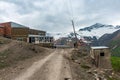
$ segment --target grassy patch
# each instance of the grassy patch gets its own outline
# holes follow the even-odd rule
[[[119,56],[120,58],[120,46],[118,47],[117,47],[113,50],[112,51],[112,56]]]
[[[111,77],[108,75],[106,76],[107,80],[120,80],[120,79],[114,76]]]
[[[7,44],[11,42],[11,40],[9,39],[5,39],[7,38],[0,37],[0,46],[4,44]]]
[[[120,80],[115,78],[110,78],[110,77],[106,80]]]
[[[119,56],[120,57],[120,39],[119,40],[114,40],[110,42],[110,47],[112,48],[115,47],[114,49],[111,50],[112,53],[112,56]],[[115,46],[116,46],[116,47]]]
[[[4,68],[8,66],[10,65],[4,62],[0,62],[0,69]]]
[[[90,67],[86,65],[81,65],[82,68],[86,69],[90,69]]]
[[[119,40],[114,40],[110,42],[110,45],[113,46],[119,43],[120,43],[119,41],[120,41],[120,40]]]
[[[0,53],[0,69],[4,68],[5,67],[9,66],[9,65],[6,61],[7,56],[8,57],[9,52],[10,51],[6,50],[5,51]]]
[[[112,66],[114,70],[120,72],[120,57],[111,57]]]

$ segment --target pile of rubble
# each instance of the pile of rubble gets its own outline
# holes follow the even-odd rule
[[[95,68],[93,69],[92,67],[91,69],[87,71],[87,73],[92,74],[94,76],[95,80],[102,80],[115,79],[116,80],[113,76],[115,75],[113,71],[114,70],[103,69]]]

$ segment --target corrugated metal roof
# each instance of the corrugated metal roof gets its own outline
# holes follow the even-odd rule
[[[11,23],[11,27],[16,28],[30,28],[25,26],[24,26],[20,24],[13,22],[9,22]]]
[[[110,47],[104,46],[95,46],[90,48],[95,49],[105,49]]]

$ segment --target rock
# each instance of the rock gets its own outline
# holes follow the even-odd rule
[[[116,73],[112,72],[112,76],[113,75]]]
[[[78,63],[78,60],[74,60],[74,62]]]
[[[96,72],[97,74],[97,70],[93,70],[95,74]]]
[[[105,73],[105,72],[101,70],[100,73]]]
[[[25,68],[23,67],[18,68],[21,70]]]
[[[79,60],[74,60],[75,63],[81,64]]]
[[[86,72],[91,74],[92,72],[93,71],[89,70]]]
[[[5,58],[8,56],[3,56]]]
[[[1,60],[2,63],[4,63],[4,60]]]

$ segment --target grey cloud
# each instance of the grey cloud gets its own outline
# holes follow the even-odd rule
[[[32,28],[41,29],[45,30],[49,32],[61,32],[72,31],[71,19],[72,13],[71,5],[72,3],[73,12],[73,15],[75,23],[76,28],[78,29],[83,26],[86,26],[91,25],[97,22],[101,23],[105,23],[112,24],[120,25],[120,16],[119,18],[120,10],[120,4],[119,6],[120,0],[70,0],[73,2],[71,3],[70,5],[69,0],[32,0],[0,0],[0,5],[2,4],[1,1],[6,3],[10,5],[10,8],[4,8],[4,7],[2,8],[6,10],[2,10],[0,7],[0,20],[1,22],[6,21],[13,21],[18,22],[24,25],[30,26]],[[10,11],[8,12],[4,12],[8,10],[7,9]]]

